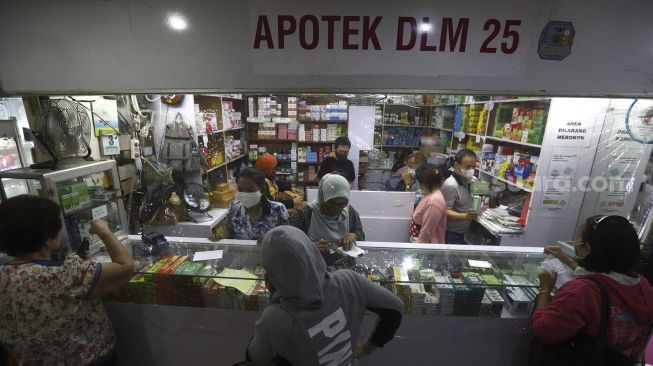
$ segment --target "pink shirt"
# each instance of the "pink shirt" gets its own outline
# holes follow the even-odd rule
[[[440,244],[445,243],[445,235],[447,215],[447,207],[446,202],[440,190],[438,190],[426,196],[420,201],[413,214],[412,218],[415,223],[421,226],[420,233],[417,238],[417,242],[424,243],[436,243]]]

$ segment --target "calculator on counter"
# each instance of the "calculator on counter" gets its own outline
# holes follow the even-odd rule
[[[328,253],[321,252],[327,266],[333,266],[341,268],[350,268],[356,266],[356,259],[353,257],[345,253],[340,246],[340,242],[329,242],[329,246]]]

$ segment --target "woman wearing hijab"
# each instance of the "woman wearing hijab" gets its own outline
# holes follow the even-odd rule
[[[256,160],[255,167],[264,174],[268,187],[269,194],[268,199],[281,203],[288,209],[300,206],[302,201],[298,198],[298,202],[288,199],[290,200],[279,199],[279,192],[290,191],[290,187],[279,187],[276,181],[276,173],[277,161],[276,157],[269,153],[265,153]]]
[[[320,180],[317,200],[297,210],[289,219],[289,224],[298,228],[308,235],[310,239],[318,243],[339,241],[345,250],[349,250],[355,241],[364,241],[365,237],[359,215],[349,202],[350,185],[345,177],[335,174],[327,174]]]

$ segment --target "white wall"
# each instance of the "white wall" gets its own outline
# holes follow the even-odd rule
[[[375,106],[349,106],[348,136],[352,144],[349,155],[349,159],[353,162],[356,174],[356,178],[353,184],[354,189],[358,187],[358,177],[360,156],[359,152],[362,150],[371,150],[373,145],[375,116]]]
[[[544,140],[543,141],[538,170],[538,175],[546,178],[551,176],[551,161],[554,153],[580,156],[575,171],[572,175],[571,186],[572,191],[568,193],[568,204],[566,208],[559,211],[549,211],[543,207],[544,187],[540,184],[532,195],[531,208],[525,233],[522,237],[511,239],[509,245],[534,246],[544,246],[560,240],[573,240],[576,222],[581,210],[585,196],[584,192],[573,190],[579,178],[590,175],[597,147],[610,101],[609,99],[571,98],[554,98],[551,103]],[[588,131],[586,143],[576,142],[571,146],[560,146],[568,143],[555,140],[559,128],[566,128],[567,122],[580,121]]]
[[[230,91],[234,90],[373,91],[385,92],[430,90],[485,93],[500,92],[519,94],[648,95],[653,94],[653,29],[650,22],[653,6],[651,0],[631,0],[626,3],[612,0],[511,0],[491,1],[474,0],[418,1],[336,0],[325,2],[290,0],[265,1],[257,0],[223,2],[207,0],[113,1],[32,0],[3,2],[0,14],[0,94],[29,93],[117,94],[122,93],[212,90]],[[281,13],[299,18],[304,15],[383,16],[377,32],[381,49],[343,49],[342,20],[335,25],[335,49],[327,49],[327,24],[320,20],[320,42],[316,49],[306,50],[299,47],[297,33],[287,37],[285,49],[253,49],[258,16],[270,16],[272,37],[277,42],[276,17]],[[432,30],[429,45],[436,44],[442,29],[442,18],[470,19],[466,51],[420,51],[419,46],[410,51],[396,51],[398,16],[429,17]],[[576,32],[570,56],[561,61],[541,60],[537,54],[539,36],[546,24],[552,20],[572,22]],[[491,33],[482,29],[490,18],[498,18],[503,26],[491,45],[500,49],[501,42],[512,42],[503,38],[506,19],[518,20],[519,45],[514,53],[480,53],[481,46]],[[185,30],[169,28],[166,18],[173,13],[183,16],[188,24]],[[351,38],[355,44],[361,44],[363,21],[352,24],[359,32]]]
[[[612,99],[601,134],[591,173],[591,177],[620,177],[624,174],[624,191],[617,189],[609,189],[603,192],[593,190],[586,193],[576,227],[577,228],[593,215],[620,215],[627,218],[634,206],[647,164],[651,153],[652,145],[640,143],[636,141],[622,141],[629,136],[621,132],[626,130],[626,116],[629,107],[632,103],[633,99]],[[621,196],[623,206],[613,206],[613,204],[619,204]],[[610,173],[615,169],[625,174]],[[599,188],[599,180],[595,186]],[[610,199],[609,194],[615,194]]]

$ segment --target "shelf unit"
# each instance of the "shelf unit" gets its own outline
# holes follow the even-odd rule
[[[507,139],[503,138],[499,138],[490,136],[485,137],[486,140],[495,141],[500,143],[504,143],[523,146],[541,149],[542,145],[524,142]]]
[[[263,128],[262,123],[274,123],[276,131],[275,136],[279,136],[280,124],[295,124],[302,126],[308,130],[310,125],[319,125],[321,129],[331,125],[336,125],[338,129],[345,129],[338,136],[347,136],[348,119],[342,121],[343,115],[338,116],[339,120],[323,119],[325,115],[319,116],[313,114],[310,119],[305,117],[311,112],[316,113],[315,109],[308,108],[308,106],[323,105],[333,105],[342,102],[347,103],[344,112],[348,112],[349,99],[345,97],[327,95],[297,94],[251,94],[243,96],[248,108],[246,108],[247,114],[244,119],[252,121],[246,124],[249,144],[267,147],[267,152],[275,152],[282,151],[289,152],[294,151],[295,160],[278,160],[277,164],[290,164],[293,172],[289,174],[278,174],[294,184],[303,186],[318,183],[316,182],[303,182],[303,171],[309,167],[314,167],[316,176],[321,162],[297,162],[298,150],[311,146],[313,152],[319,152],[322,148],[330,147],[331,151],[334,150],[335,141],[300,141],[300,135],[295,139],[263,139],[257,138],[259,128]],[[270,110],[279,112],[276,116],[259,118],[260,103],[270,103]],[[297,109],[289,108],[289,98],[295,98]],[[304,111],[301,107],[304,103],[307,107]],[[252,150],[248,145],[248,151]]]
[[[218,165],[208,168],[205,174],[209,173],[215,170],[228,165],[243,158],[247,156],[246,154],[242,154],[236,158],[226,162],[224,162]]]
[[[221,152],[224,160],[229,155],[227,150],[226,141],[232,138],[239,141],[240,149],[240,155],[234,158],[208,168],[202,175],[206,177],[213,186],[213,183],[225,182],[227,178],[230,165],[246,157],[245,149],[246,145],[245,122],[243,117],[245,113],[245,105],[240,95],[226,94],[200,94],[195,96],[195,102],[199,107],[199,111],[203,115],[215,113],[215,124],[211,133],[207,133],[201,128],[210,118],[206,118],[202,121],[195,121],[199,124],[196,129],[204,141],[204,145],[209,154],[209,162],[211,159],[211,154]],[[229,103],[235,112],[241,114],[236,127],[228,128],[225,129],[225,124],[232,121],[231,111],[225,108]]]
[[[541,109],[548,111],[551,98],[541,98],[529,97],[525,98],[507,97],[493,97],[488,100],[474,101],[465,96],[454,103],[428,103],[411,105],[407,103],[381,103],[377,104],[374,147],[383,150],[416,149],[420,148],[421,142],[416,146],[401,146],[385,144],[387,128],[407,129],[412,128],[416,129],[420,126],[414,126],[386,121],[387,114],[391,111],[405,110],[409,111],[409,116],[417,116],[422,123],[427,122],[427,136],[440,136],[443,142],[444,152],[451,157],[455,156],[455,152],[466,146],[466,142],[474,143],[477,149],[481,149],[479,145],[488,144],[493,145],[493,152],[496,153],[500,147],[514,149],[525,154],[540,155],[542,148],[541,144],[517,141],[507,138],[494,137],[495,123],[501,126],[506,122],[504,116],[510,121],[511,115],[505,110],[519,107]],[[462,106],[471,106],[473,105],[482,105],[488,112],[482,116],[485,125],[471,133],[463,131],[454,131],[457,110]],[[529,188],[521,184],[513,183],[507,179],[499,177],[493,173],[478,170],[480,180],[492,182],[494,180],[516,188],[528,194],[532,194],[537,187]],[[413,119],[413,124],[420,124]],[[537,170],[535,174],[541,174]],[[460,132],[465,134],[459,136]]]
[[[488,172],[478,169],[475,170],[479,172],[479,173],[487,176],[497,180],[506,184],[520,189],[529,193],[530,193],[534,192],[532,188],[528,188],[518,184],[509,181],[503,178],[494,175]]]

